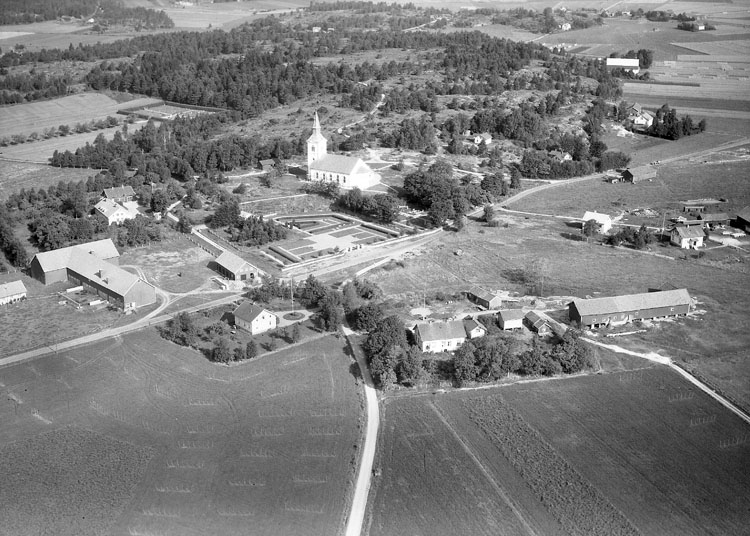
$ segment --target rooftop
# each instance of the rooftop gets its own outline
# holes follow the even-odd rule
[[[690,305],[691,299],[688,290],[682,289],[609,297],[576,300],[572,302],[580,314],[585,316],[651,309],[681,305]]]
[[[18,280],[3,284],[0,284],[0,298],[4,298],[16,295],[27,292],[26,288],[21,280]]]
[[[127,185],[128,186],[122,186],[109,188],[105,188],[103,191],[106,198],[117,198],[129,196],[134,196],[135,192],[131,186]]]
[[[90,253],[95,257],[101,259],[107,259],[119,257],[119,253],[111,239],[100,240],[36,254],[35,257],[38,260],[43,271],[48,272],[63,269],[67,266],[74,252],[79,253]]]
[[[682,238],[701,238],[705,236],[703,229],[699,226],[678,226],[673,228],[673,232],[675,232]]]
[[[235,309],[233,313],[235,318],[239,318],[247,322],[251,322],[259,316],[265,311],[273,314],[249,301],[245,301]]]
[[[243,269],[247,265],[252,266],[250,263],[237,255],[228,251],[225,251],[215,259],[215,262],[229,271],[235,273]]]
[[[452,321],[432,322],[417,324],[416,329],[418,331],[422,341],[425,342],[455,339],[461,339],[466,338],[466,330],[463,321],[457,320]]]
[[[519,309],[513,309],[509,310],[502,310],[498,312],[499,317],[504,321],[517,320],[523,319],[526,314],[523,310]]]

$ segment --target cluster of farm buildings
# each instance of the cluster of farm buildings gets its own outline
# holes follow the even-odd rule
[[[588,328],[597,328],[622,325],[630,322],[670,318],[687,315],[691,311],[692,301],[687,289],[672,289],[620,296],[584,299],[575,299],[567,304],[570,324]],[[418,323],[411,328],[416,342],[422,351],[434,353],[454,351],[467,341],[485,336],[488,330],[470,314],[465,319],[433,320]],[[553,335],[562,337],[568,328],[541,311],[517,309],[500,309],[490,313],[496,318],[498,326],[505,331],[521,330],[525,328],[541,337]],[[500,296],[473,289],[467,293],[469,299],[482,306],[493,309],[501,307],[502,303]]]

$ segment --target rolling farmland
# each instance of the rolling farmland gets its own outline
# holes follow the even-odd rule
[[[750,477],[744,469],[750,461],[750,428],[742,421],[666,368],[657,368],[522,384],[486,391],[387,400],[380,460],[382,475],[376,482],[371,501],[372,517],[369,532],[371,536],[394,534],[577,534],[661,534],[665,535],[740,534],[746,525],[747,509],[744,499],[750,492]]]
[[[1,369],[0,382],[8,401],[0,410],[4,431],[0,447],[0,474],[6,483],[13,474],[13,495],[3,494],[0,525],[12,533],[51,531],[60,535],[81,535],[81,516],[97,520],[91,533],[132,534],[248,534],[249,527],[257,534],[335,535],[343,526],[356,456],[360,403],[343,342],[328,337],[230,368],[211,364],[199,354],[164,341],[151,329],[61,354]],[[49,481],[44,459],[53,441],[58,458],[55,480]],[[74,485],[84,459],[88,465],[85,483]],[[19,499],[43,492],[45,499],[32,505]]]

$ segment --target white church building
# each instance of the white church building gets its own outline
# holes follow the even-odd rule
[[[363,190],[377,184],[380,180],[380,175],[376,173],[360,158],[348,156],[327,154],[327,140],[322,134],[318,115],[316,111],[314,119],[313,133],[307,141],[308,179],[314,181],[335,182],[343,189],[351,189],[356,187]]]

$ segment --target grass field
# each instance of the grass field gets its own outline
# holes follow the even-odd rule
[[[369,536],[396,534],[662,534],[667,535],[738,534],[744,530],[748,508],[743,499],[750,490],[750,478],[743,468],[750,460],[750,438],[747,425],[665,367],[514,385],[485,391],[386,399],[383,438],[376,465],[382,470],[371,494]]]
[[[0,199],[5,199],[12,193],[24,188],[46,188],[51,185],[56,185],[61,181],[75,181],[86,180],[96,174],[97,170],[72,168],[57,168],[44,164],[37,164],[25,162],[11,162],[0,159]],[[0,155],[4,155],[1,150]]]
[[[35,132],[42,134],[45,129],[62,125],[67,125],[72,128],[78,123],[101,119],[111,116],[115,117],[119,109],[160,102],[158,99],[144,98],[137,99],[126,102],[119,102],[109,96],[94,92],[86,92],[46,101],[35,102],[4,107],[3,112],[0,116],[0,129],[5,137],[14,134],[28,134]],[[117,116],[121,121],[124,116]]]
[[[0,381],[8,401],[0,409],[3,432],[0,442],[0,474],[13,488],[4,487],[0,526],[12,533],[84,534],[79,514],[99,520],[95,532],[117,535],[150,534],[246,534],[329,535],[341,532],[353,478],[360,409],[356,385],[342,341],[329,337],[232,368],[210,364],[200,355],[162,340],[154,330],[148,330],[0,370]],[[51,440],[54,444],[54,472],[45,461]]]
[[[657,177],[651,182],[644,182],[634,185],[625,183],[613,184],[602,181],[590,181],[553,188],[526,197],[509,206],[514,210],[567,216],[581,218],[584,210],[597,211],[616,216],[623,211],[638,208],[650,208],[660,213],[650,224],[661,226],[661,216],[665,211],[668,218],[681,211],[680,201],[703,198],[728,199],[722,211],[732,214],[750,204],[750,155],[745,147],[717,154],[716,159],[720,163],[714,163],[714,158],[695,161],[688,160],[663,166],[657,166]]]

